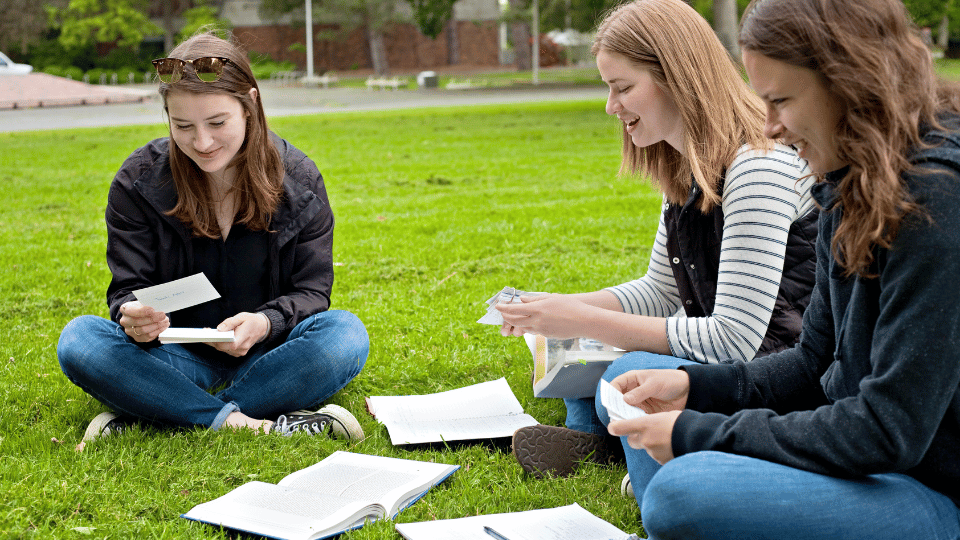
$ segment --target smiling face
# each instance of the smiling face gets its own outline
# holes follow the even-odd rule
[[[662,141],[666,142],[683,154],[683,125],[679,110],[673,100],[654,80],[653,76],[649,70],[639,67],[620,54],[602,49],[596,55],[597,65],[602,78],[610,88],[606,108],[607,114],[617,116],[624,124],[634,144],[640,148],[648,147]]]
[[[169,118],[171,135],[178,148],[210,176],[220,179],[227,179],[228,167],[245,141],[247,119],[248,115],[237,98],[224,94],[200,94],[178,91],[173,91],[166,97],[166,105]]]
[[[741,55],[752,86],[766,104],[767,110],[764,134],[770,139],[781,139],[785,144],[795,146],[800,156],[808,162],[812,171],[822,174],[843,168],[846,164],[838,155],[837,127],[844,114],[839,98],[828,89],[820,75],[813,70],[793,65],[770,58],[746,48]]]

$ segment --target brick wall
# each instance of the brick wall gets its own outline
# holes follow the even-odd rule
[[[434,40],[422,35],[414,24],[397,24],[384,33],[384,41],[390,67],[394,71],[415,71],[440,67],[448,65],[447,39],[446,29]],[[319,74],[327,70],[345,71],[352,69],[372,69],[365,29],[357,28],[336,41],[316,39],[320,32],[335,30],[328,25],[316,24],[314,28],[314,71]],[[305,44],[304,28],[284,25],[238,27],[233,28],[234,35],[248,50],[267,55],[276,60],[294,62],[299,70],[305,70],[306,53],[287,49],[294,43]],[[460,46],[459,64],[499,66],[498,26],[496,21],[473,22],[469,21],[457,21]]]

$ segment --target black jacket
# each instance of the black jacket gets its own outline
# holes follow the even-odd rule
[[[805,316],[801,340],[795,348],[747,363],[684,367],[691,379],[687,408],[674,425],[672,444],[675,456],[702,450],[716,450],[751,456],[827,475],[850,476],[883,473],[905,473],[960,503],[960,254],[960,135],[953,133],[927,133],[925,141],[943,145],[912,154],[911,160],[939,166],[935,173],[907,175],[907,189],[924,213],[907,217],[890,249],[875,248],[874,278],[845,277],[829,245],[843,212],[834,194],[834,182],[842,173],[828,175],[828,182],[815,185],[814,194],[821,206],[816,285]],[[950,128],[960,128],[955,118]]]
[[[136,299],[131,291],[185,277],[192,264],[187,246],[191,233],[181,221],[165,214],[175,206],[177,198],[169,161],[169,138],[153,140],[130,155],[120,169],[110,187],[106,212],[108,265],[113,277],[106,293],[112,319],[118,322],[120,305]],[[286,334],[297,324],[309,316],[328,309],[333,281],[332,247],[334,220],[321,175],[316,166],[306,155],[278,136],[271,139],[280,152],[285,169],[283,201],[270,222],[269,286],[268,297],[272,299],[259,308],[271,321],[271,335],[263,342],[267,345]]]
[[[702,190],[694,183],[686,204],[670,204],[664,212],[667,254],[670,260],[679,259],[679,264],[670,265],[678,288],[678,293],[687,317],[710,317],[714,312],[724,226],[724,213],[719,204],[708,215],[698,210]],[[778,294],[764,338],[755,356],[759,357],[788,348],[798,341],[801,330],[803,313],[808,304],[814,283],[818,210],[814,209],[792,224],[789,232]]]

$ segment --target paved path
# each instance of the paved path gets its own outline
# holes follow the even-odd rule
[[[571,87],[551,86],[500,89],[448,90],[426,89],[391,91],[369,90],[357,88],[310,88],[287,86],[264,81],[261,86],[266,114],[270,117],[345,111],[356,111],[504,103],[603,99],[607,93],[600,85]],[[38,96],[58,85],[63,89],[84,84],[43,74],[35,74],[19,78],[23,87],[10,89],[17,84],[8,80],[15,77],[0,77],[0,132],[11,132],[86,127],[165,123],[155,85],[141,85],[114,87],[91,85],[84,106],[75,94],[65,106],[43,106],[23,105],[31,108],[12,108],[1,104],[10,102],[14,93],[24,99]],[[25,82],[33,78],[28,89]],[[74,85],[63,85],[64,81]]]

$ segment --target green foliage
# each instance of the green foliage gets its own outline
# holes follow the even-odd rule
[[[82,47],[94,42],[107,43],[116,42],[120,47],[135,48],[141,43],[146,35],[161,35],[164,31],[150,21],[144,12],[145,4],[142,0],[70,0],[68,6],[61,10],[52,10],[61,31],[59,41],[67,49]]]
[[[46,66],[41,72],[57,76],[70,78],[74,80],[80,80],[84,73],[82,69],[74,66],[54,66]]]
[[[622,0],[569,0],[569,10],[568,6],[568,0],[550,0],[540,3],[541,23],[541,30],[563,29],[567,26],[566,21],[569,14],[570,27],[581,32],[589,32],[594,30],[606,12],[622,3]]]
[[[929,27],[936,33],[942,20],[945,16],[949,19],[947,30],[950,38],[955,39],[960,38],[960,0],[903,0],[915,23],[921,27]]]
[[[262,81],[270,79],[275,73],[286,71],[292,71],[296,69],[295,63],[288,61],[277,62],[267,56],[256,55],[252,54],[250,59],[251,61],[251,68],[255,78]]]
[[[432,39],[436,39],[452,16],[453,5],[457,0],[408,0],[412,7],[414,14],[414,18],[422,34]]]
[[[97,56],[93,42],[74,48],[68,49],[63,46],[58,38],[60,34],[59,30],[49,32],[45,39],[37,41],[29,46],[26,62],[33,65],[35,69],[41,71],[48,66],[72,65],[84,70],[94,67],[93,63]]]
[[[265,19],[270,20],[276,20],[284,15],[292,13],[299,10],[300,23],[303,23],[303,16],[304,0],[261,0],[258,9],[259,15]]]
[[[208,5],[208,0],[199,0],[194,7],[186,10],[183,14],[185,23],[177,37],[177,42],[182,42],[200,31],[213,31],[222,36],[228,31],[232,29],[232,24],[226,19],[217,17],[218,11],[216,7]]]
[[[430,393],[505,376],[526,411],[543,423],[559,425],[564,417],[560,400],[533,398],[530,386],[531,355],[520,338],[502,338],[495,328],[476,324],[487,297],[507,284],[530,290],[565,292],[594,290],[642,275],[658,221],[660,198],[646,183],[618,176],[621,124],[604,114],[602,100],[577,102],[332,114],[272,119],[271,128],[312,157],[322,171],[337,220],[333,308],[354,311],[366,324],[372,344],[364,371],[330,401],[355,412],[368,438],[350,445],[323,438],[265,436],[225,430],[137,428],[74,451],[89,420],[106,408],[75,387],[59,370],[55,351],[59,332],[70,319],[82,314],[106,315],[104,292],[111,275],[105,261],[104,207],[109,183],[128,154],[151,138],[168,135],[164,125],[0,134],[0,181],[11,204],[0,206],[0,417],[7,428],[0,435],[0,538],[226,539],[226,532],[177,517],[195,505],[219,496],[252,478],[272,483],[339,450],[461,464],[461,470],[398,516],[404,522],[533,509],[575,502],[626,531],[640,531],[637,503],[618,494],[625,467],[588,464],[574,477],[537,480],[523,474],[505,443],[406,448],[391,446],[386,430],[364,412],[364,396]],[[382,521],[345,534],[343,540],[398,539],[391,521]]]
[[[101,84],[101,80],[104,84],[108,84],[110,81],[110,75],[111,71],[106,69],[100,68],[95,68],[84,72],[87,77],[90,84]]]
[[[904,0],[904,4],[918,26],[922,26],[934,27],[938,26],[944,15],[956,16],[957,6],[955,0]]]

